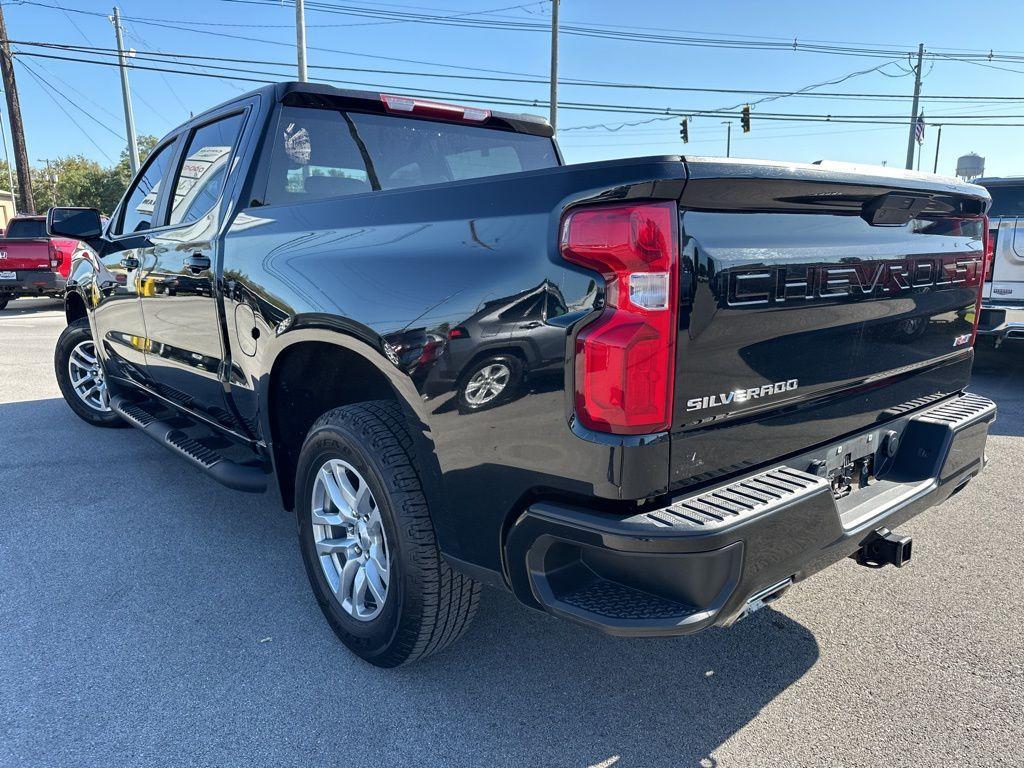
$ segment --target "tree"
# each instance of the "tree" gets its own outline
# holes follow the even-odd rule
[[[119,189],[115,201],[115,205],[132,180],[132,176],[127,147],[121,151],[119,162],[110,170],[111,180],[115,189]],[[158,141],[157,137],[150,135],[139,135],[137,140],[140,158],[140,167],[145,164],[146,160]]]
[[[61,156],[33,167],[31,171],[37,209],[41,212],[55,205],[79,207],[93,207],[105,214],[111,213],[132,180],[127,148],[124,148],[117,164],[105,167],[80,155]],[[145,161],[158,139],[150,135],[138,136],[141,163]],[[0,160],[0,187],[8,186],[7,164]],[[17,180],[15,180],[16,189],[11,191],[17,195]]]
[[[33,185],[39,210],[43,210],[55,205],[65,205],[87,207],[94,207],[106,212],[108,208],[107,192],[109,187],[109,172],[96,162],[79,155],[60,157],[32,170]]]

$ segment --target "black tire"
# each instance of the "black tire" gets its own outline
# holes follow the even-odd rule
[[[480,584],[450,568],[441,556],[416,466],[413,441],[400,406],[390,401],[373,401],[330,410],[314,423],[304,443],[297,463],[296,506],[300,551],[315,597],[334,632],[349,649],[376,667],[393,667],[412,662],[447,647],[466,630],[479,604]],[[389,568],[388,593],[379,614],[368,621],[357,620],[342,608],[321,568],[313,536],[312,494],[317,473],[331,459],[344,460],[362,475],[374,496],[388,542]]]
[[[507,354],[486,356],[474,363],[460,379],[457,399],[459,410],[465,413],[485,410],[496,406],[513,398],[520,388],[523,378],[523,364],[521,359],[515,355]],[[484,369],[495,364],[507,367],[509,374],[507,382],[499,393],[489,400],[475,403],[468,399],[467,388],[477,374]]]
[[[71,381],[69,369],[69,359],[74,348],[84,341],[92,340],[91,330],[87,319],[83,318],[69,324],[61,334],[56,345],[54,359],[55,373],[59,387],[68,405],[76,415],[93,426],[113,428],[126,426],[125,422],[113,411],[101,411],[91,407],[78,396]]]
[[[3,296],[0,300],[0,311],[4,310],[8,304],[11,299]]]

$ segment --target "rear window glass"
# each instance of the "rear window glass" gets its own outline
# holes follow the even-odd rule
[[[10,222],[5,236],[12,239],[27,238],[40,238],[47,237],[46,226],[45,221],[40,219],[24,219],[20,220],[14,220]]]
[[[474,126],[434,122],[400,117],[304,107],[287,106],[283,108],[271,153],[265,204],[293,202],[453,181],[547,168],[559,165],[551,139]]]
[[[986,186],[992,198],[992,205],[988,215],[992,217],[1024,216],[1024,184],[1018,186],[1000,185]]]
[[[376,114],[351,113],[350,117],[367,149],[382,189],[389,189],[462,180],[554,167],[558,164],[552,141],[547,138],[469,125],[444,123]]]

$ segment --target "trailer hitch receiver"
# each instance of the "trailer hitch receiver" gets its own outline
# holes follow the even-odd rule
[[[901,567],[912,558],[912,539],[908,536],[900,536],[884,528],[879,528],[868,536],[853,556],[859,565],[872,568],[880,568],[887,564],[891,564],[897,567]]]

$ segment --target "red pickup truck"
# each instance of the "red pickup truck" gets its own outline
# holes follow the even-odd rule
[[[11,219],[4,235],[0,240],[0,310],[4,309],[11,299],[29,296],[61,296],[64,292],[73,254],[78,244],[77,240],[48,237],[46,230],[45,216],[24,216]]]

